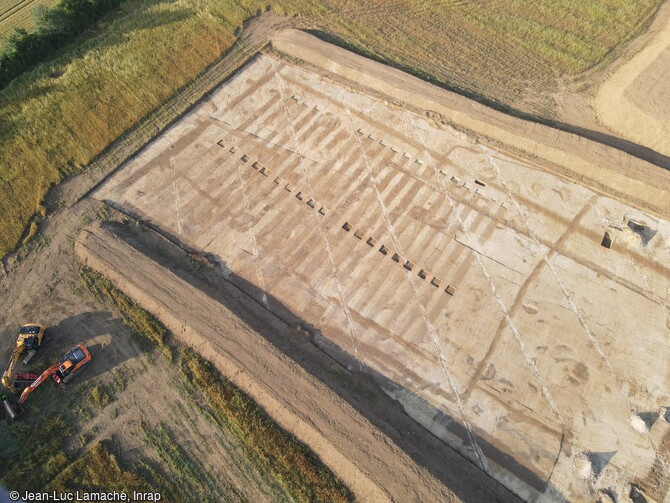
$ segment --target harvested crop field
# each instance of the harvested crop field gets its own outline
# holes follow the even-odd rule
[[[42,6],[47,8],[56,4],[58,0],[0,0],[0,48],[15,29],[24,29],[30,31],[34,26],[34,14],[37,8]]]
[[[600,494],[629,495],[635,486],[661,500],[668,495],[667,474],[656,484],[658,465],[667,465],[670,427],[664,413],[670,400],[667,339],[670,328],[670,222],[557,175],[543,167],[542,148],[536,148],[534,162],[505,152],[429,116],[404,109],[399,101],[366,93],[354,84],[328,79],[310,67],[296,66],[274,55],[261,55],[154,141],[95,191],[92,196],[155,226],[172,239],[202,253],[218,264],[222,276],[281,318],[307,327],[317,345],[351,370],[367,373],[421,425],[524,499],[589,500]],[[327,69],[337,74],[340,65],[331,62]],[[372,74],[377,70],[371,62],[365,69]]]

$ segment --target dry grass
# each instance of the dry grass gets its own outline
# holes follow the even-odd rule
[[[559,0],[536,2],[530,0],[444,1],[414,0],[267,0],[214,0],[207,2],[200,0],[129,0],[114,20],[99,27],[96,34],[67,55],[40,67],[13,82],[0,95],[0,252],[3,256],[16,247],[32,215],[37,212],[48,189],[69,174],[76,174],[112,142],[230,48],[243,21],[269,5],[280,13],[299,14],[317,29],[325,30],[355,49],[467,93],[505,104],[540,103],[534,112],[551,110],[553,104],[547,100],[558,76],[577,75],[603,60],[619,45],[641,31],[662,0],[602,0],[598,2]]]
[[[110,450],[107,444],[103,442],[98,442],[71,464],[61,468],[53,481],[49,484],[48,488],[54,491],[62,492],[87,491],[98,491],[103,490],[107,492],[115,491],[130,493],[134,491],[141,492],[151,492],[152,488],[143,477],[133,471],[128,471],[121,468],[116,457]]]
[[[162,423],[153,428],[142,422],[140,428],[144,438],[144,443],[161,459],[160,470],[165,473],[161,487],[162,492],[170,494],[173,501],[196,501],[201,502],[232,501],[244,501],[243,497],[236,488],[225,483],[224,478],[214,479],[208,474],[202,463],[187,452],[176,440],[171,430]]]
[[[3,486],[20,491],[45,491],[50,490],[63,491],[104,489],[109,491],[118,490],[148,490],[150,486],[163,481],[148,474],[140,474],[134,467],[127,469],[122,468],[106,443],[97,443],[87,450],[68,447],[69,439],[78,434],[83,424],[92,418],[82,407],[77,413],[77,408],[88,394],[94,394],[96,388],[82,385],[70,389],[66,395],[55,393],[43,393],[31,399],[29,414],[14,422],[7,420],[0,422],[0,481]]]

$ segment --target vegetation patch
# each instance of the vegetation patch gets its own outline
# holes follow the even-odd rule
[[[220,496],[217,492],[217,484],[211,480],[200,464],[193,459],[177,442],[170,431],[163,423],[159,423],[156,427],[152,428],[145,424],[141,425],[145,443],[150,446],[162,461],[161,470],[170,475],[165,477],[165,481],[168,486],[166,489],[174,496],[175,501],[218,501]],[[235,494],[235,489],[231,487],[225,487],[226,498],[230,500],[244,500],[240,496]]]
[[[48,489],[61,492],[88,491],[104,490],[109,492],[114,491],[130,493],[134,491],[143,492],[152,492],[152,486],[136,471],[122,469],[117,459],[110,449],[110,442],[103,442],[96,443],[76,460],[58,471],[58,475],[48,484]]]
[[[100,302],[109,302],[118,310],[126,324],[149,345],[144,349],[151,349],[151,345],[164,346],[164,340],[167,330],[152,314],[139,306],[123,293],[114,287],[112,283],[104,276],[87,268],[80,268],[80,276],[84,284]],[[164,354],[172,354],[168,349]]]
[[[349,501],[353,498],[348,490],[319,459],[310,449],[276,424],[254,401],[224,378],[211,364],[189,349],[184,349],[180,352],[179,367],[185,383],[190,384],[204,396],[219,424],[233,433],[263,471],[269,471],[295,501],[304,502],[318,501],[341,502]]]
[[[111,401],[112,397],[104,384],[99,384],[92,388],[89,394],[88,401],[92,406],[96,408],[101,409],[108,405]]]
[[[22,28],[16,28],[6,42],[0,57],[0,89],[19,75],[51,56],[82,33],[86,29],[107,13],[118,7],[123,0],[61,0],[54,8],[38,10],[35,30],[30,33]]]
[[[56,4],[59,0],[35,0],[31,1],[19,0],[0,0],[0,47],[5,38],[13,31],[18,28],[30,31],[35,28],[35,21],[44,10],[51,6]]]
[[[45,414],[41,419],[45,422],[41,428],[33,428],[25,422],[18,422],[11,424],[6,420],[0,427],[0,436],[3,445],[13,445],[18,448],[0,452],[1,465],[5,469],[0,469],[0,482],[4,486],[16,490],[33,490],[38,487],[44,487],[54,466],[53,457],[59,455],[60,459],[68,460],[68,456],[64,448],[63,439],[70,435],[72,430],[63,419],[53,414]]]
[[[69,388],[67,395],[42,393],[32,397],[28,412],[19,420],[12,422],[7,419],[0,424],[0,485],[12,490],[22,491],[50,491],[99,490],[120,491],[147,490],[156,480],[133,469],[123,469],[112,452],[110,441],[96,443],[87,450],[81,449],[87,441],[71,448],[67,446],[72,437],[77,438],[81,424],[91,419],[90,415],[75,412],[77,406],[88,393],[91,397],[98,387],[77,386]]]

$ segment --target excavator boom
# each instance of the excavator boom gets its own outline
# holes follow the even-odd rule
[[[51,366],[45,370],[27,387],[23,391],[18,401],[13,396],[4,394],[0,395],[0,399],[4,402],[5,409],[12,420],[16,419],[23,413],[23,409],[22,405],[31,393],[37,389],[45,380],[52,376],[57,383],[67,383],[86,367],[91,360],[91,356],[87,348],[80,344],[74,347],[63,356],[58,363]]]
[[[10,359],[2,377],[2,385],[8,389],[11,393],[16,394],[16,390],[15,389],[12,381],[12,377],[14,373],[14,369],[17,362],[19,358],[25,347],[22,340],[22,344],[16,346],[10,357]]]
[[[21,405],[34,390],[42,384],[45,380],[56,372],[60,368],[61,364],[59,363],[52,366],[47,369],[29,386],[24,389],[19,399],[18,404]]]

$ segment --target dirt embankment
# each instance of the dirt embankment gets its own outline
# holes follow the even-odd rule
[[[617,197],[629,204],[665,217],[670,217],[670,171],[641,159],[648,154],[656,159],[659,155],[653,152],[643,152],[644,148],[621,140],[618,149],[575,134],[511,116],[435,86],[390,67],[375,62],[330,44],[304,32],[293,30],[285,30],[275,34],[272,39],[273,46],[278,50],[330,74],[334,78],[342,77],[374,94],[380,94],[407,105],[435,115],[439,119],[468,130],[475,135],[504,149],[537,159],[539,167],[576,181],[608,195]],[[667,157],[661,155],[660,164],[670,163]],[[634,155],[628,154],[626,149],[633,149]]]
[[[265,341],[220,304],[105,231],[99,229],[93,232],[85,230],[75,245],[75,252],[86,265],[104,274],[143,306],[151,311],[181,340],[214,363],[223,374],[265,408],[279,424],[309,445],[363,501],[391,501],[391,493],[403,501],[418,499],[427,501],[440,499],[439,485],[427,476],[413,484],[416,468],[396,450],[379,437],[373,428],[323,385],[313,379],[287,358],[278,353]],[[383,473],[396,473],[395,483],[379,476]]]
[[[286,356],[230,309],[170,270],[155,262],[122,239],[101,228],[82,231],[75,244],[75,253],[82,262],[107,276],[141,305],[151,311],[181,340],[214,363],[223,374],[260,404],[283,427],[308,445],[362,501],[516,501],[515,497],[446,447],[424,454],[434,457],[435,463],[447,466],[458,480],[459,489],[455,492],[413,459],[339,395],[296,362],[310,355],[303,353]],[[294,338],[300,335],[252,300],[239,298],[251,315],[280,337]],[[233,293],[229,295],[244,297],[241,293]]]

